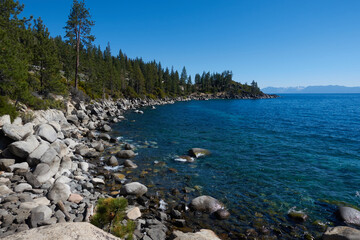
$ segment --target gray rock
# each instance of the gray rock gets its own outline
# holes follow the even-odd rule
[[[4,196],[8,194],[12,193],[14,192],[5,185],[0,185],[0,196]]]
[[[95,142],[90,145],[96,150],[100,152],[104,151],[104,145],[100,142]]]
[[[51,189],[48,194],[47,197],[54,202],[62,201],[66,201],[69,197],[71,193],[70,188],[68,185],[60,182],[56,182]]]
[[[88,128],[90,130],[95,130],[96,126],[95,128],[95,123],[91,121],[90,123],[89,121]]]
[[[30,215],[31,225],[32,227],[36,227],[41,224],[45,221],[50,219],[52,215],[52,210],[48,207],[44,205],[39,205],[39,206],[31,210],[31,217]],[[27,239],[29,239],[28,237]]]
[[[209,150],[200,148],[193,148],[189,150],[189,155],[197,158],[204,156],[210,155],[211,154]]]
[[[89,166],[90,165],[86,162],[80,162],[79,164],[82,171],[87,172],[88,172]]]
[[[103,126],[103,130],[107,132],[110,132],[111,131],[111,127],[106,124]]]
[[[61,128],[60,124],[56,121],[50,121],[48,124],[52,126],[55,130],[57,132],[61,132]]]
[[[57,138],[57,133],[53,127],[51,125],[47,124],[42,124],[38,126],[37,125],[37,129],[35,133],[35,134],[39,136],[43,139],[51,143],[55,141]]]
[[[147,234],[149,235],[151,239],[156,240],[154,239],[159,240],[164,240],[166,239],[166,235],[164,231],[161,230],[163,229],[157,228],[152,228],[148,230],[147,229]]]
[[[132,182],[132,183],[125,184],[122,190],[125,194],[132,195],[141,196],[146,193],[148,189],[147,188],[146,186],[138,182]]]
[[[325,233],[323,234],[322,239],[325,240],[359,240],[360,238],[360,230],[357,230],[357,229],[344,226],[339,226],[335,227],[328,227]]]
[[[33,174],[40,183],[44,183],[47,181],[56,174],[59,169],[60,163],[60,158],[56,156],[52,161],[53,162],[45,163],[41,163],[37,165],[35,170]]]
[[[10,169],[8,167],[14,164],[15,164],[15,159],[11,159],[3,158],[4,159],[0,159],[0,170],[6,171],[10,171]]]
[[[34,125],[33,123],[28,123],[22,126],[17,125],[13,124],[6,123],[5,125],[4,123],[3,129],[4,135],[16,141],[22,140],[24,137],[29,135],[33,133],[33,129]]]
[[[57,154],[58,154],[54,148],[50,147],[44,152],[45,153],[41,156],[40,161],[41,163],[45,163],[48,164],[52,163],[57,156]]]
[[[15,172],[16,170],[21,169],[19,170],[29,171],[29,166],[27,162],[22,162],[24,163],[20,163],[14,164],[8,167],[8,168],[11,172]]]
[[[14,189],[16,193],[17,192],[20,193],[26,190],[31,190],[32,188],[32,186],[30,184],[26,183],[21,183],[17,185],[16,185]]]
[[[38,141],[34,135],[31,135],[28,137],[23,141],[18,141],[10,144],[8,147],[11,153],[12,153],[16,156],[22,158],[27,158],[29,154],[33,151],[39,146],[39,142]]]
[[[27,172],[25,176],[26,180],[31,186],[35,188],[38,188],[42,185],[41,184],[31,172]]]
[[[34,151],[30,153],[27,159],[27,163],[28,162],[30,166],[35,166],[39,163],[41,158],[46,151],[48,150],[49,146],[50,145],[46,142],[44,141],[40,143],[40,144]]]
[[[68,156],[64,156],[61,161],[61,166],[59,166],[63,169],[68,169],[70,170],[72,165],[72,161],[70,157]]]
[[[136,156],[136,154],[131,150],[122,150],[118,152],[117,152],[116,156],[120,158],[126,159],[128,158],[132,158]]]
[[[78,125],[78,120],[79,120],[77,116],[75,115],[70,115],[66,117],[67,121],[76,125]]]
[[[343,220],[345,223],[350,224],[356,225],[360,226],[360,211],[359,211],[355,209],[350,207],[346,207],[340,206],[338,210],[338,214],[341,220]]]
[[[215,216],[219,219],[222,220],[226,219],[230,217],[230,214],[228,210],[224,209],[220,209],[215,212]]]
[[[109,134],[104,133],[100,133],[99,138],[106,141],[110,141],[111,138]]]
[[[132,162],[134,161],[129,160],[125,160],[124,162],[124,166],[129,168],[133,168],[134,169],[138,167],[135,163]]]
[[[1,127],[6,124],[11,124],[11,119],[9,115],[4,115],[0,117],[0,127]]]
[[[107,164],[110,166],[118,166],[118,161],[116,157],[115,156],[111,156],[108,160]]]
[[[211,230],[206,229],[202,229],[198,232],[192,233],[184,233],[178,230],[174,231],[173,234],[175,237],[175,239],[173,240],[220,240],[220,238]]]
[[[78,110],[77,112],[77,116],[79,120],[88,120],[89,118],[83,110]]]
[[[131,144],[127,143],[124,145],[124,149],[127,150],[134,150],[135,148],[135,146]]]
[[[84,240],[118,240],[120,239],[104,231],[89,223],[83,222],[70,222],[68,223],[61,223],[35,228],[25,231],[20,232],[10,236],[4,238],[1,240],[15,240],[13,239],[24,240],[30,239],[45,240],[53,239],[60,240],[69,240],[73,239]]]
[[[224,205],[219,201],[211,196],[203,195],[192,200],[191,205],[192,208],[198,211],[210,213],[213,213],[219,210],[224,208]]]

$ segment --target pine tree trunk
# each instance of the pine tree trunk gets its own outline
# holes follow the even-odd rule
[[[78,74],[79,62],[79,58],[80,52],[79,54],[80,46],[80,26],[79,24],[78,34],[77,32],[76,47],[76,59],[75,76],[75,89],[78,89]]]

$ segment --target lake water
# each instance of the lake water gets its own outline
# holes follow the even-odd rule
[[[264,234],[286,238],[302,238],[306,232],[316,236],[324,230],[319,222],[329,225],[339,224],[333,215],[338,203],[359,206],[360,200],[360,94],[288,94],[275,99],[249,100],[219,100],[180,102],[172,105],[159,106],[155,109],[144,108],[144,115],[129,112],[125,114],[126,120],[114,126],[114,134],[141,146],[149,146],[138,149],[139,155],[135,160],[141,171],[147,168],[151,173],[155,161],[165,162],[167,167],[175,168],[177,173],[155,171],[141,181],[155,185],[152,191],[161,190],[171,198],[170,190],[174,188],[183,189],[186,185],[190,190],[190,198],[203,194],[210,195],[225,203],[232,215],[230,219],[225,221],[211,220],[213,225],[222,225],[220,232],[232,231],[241,234],[252,234],[248,229],[254,229],[258,232],[263,228],[267,229]],[[184,163],[173,161],[177,155],[184,155],[192,147],[206,148],[213,152],[210,156],[198,159],[193,163]],[[310,218],[304,223],[294,222],[287,217],[287,212],[294,207],[298,210],[303,210]]]

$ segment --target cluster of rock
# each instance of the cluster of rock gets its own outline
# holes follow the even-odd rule
[[[113,174],[122,185],[121,189],[114,194],[108,194],[102,193],[108,176],[99,175],[95,168],[94,160],[100,157],[105,148],[116,144],[117,140],[108,134],[111,130],[110,123],[115,123],[123,119],[123,111],[139,107],[174,103],[174,100],[163,101],[157,100],[129,100],[123,99],[116,102],[111,101],[95,102],[88,104],[67,102],[66,111],[50,110],[33,112],[34,119],[29,123],[23,123],[19,117],[11,123],[9,115],[0,117],[1,138],[3,142],[11,141],[9,145],[1,151],[0,162],[0,237],[5,237],[12,234],[26,230],[38,233],[34,230],[29,229],[49,225],[70,223],[88,221],[93,214],[97,199],[109,197],[124,196],[129,200],[129,206],[126,213],[128,219],[135,220],[137,228],[133,239],[164,239],[170,234],[168,225],[171,221],[183,227],[186,221],[180,218],[182,214],[178,211],[166,212],[165,202],[147,194],[147,187],[137,182],[127,182],[118,174]],[[107,164],[111,166],[119,165],[119,159],[123,159],[122,163],[124,168],[134,168],[138,166],[130,159],[137,155],[133,152],[134,146],[125,143],[122,149],[108,159]],[[176,235],[177,239],[192,239],[180,234]],[[142,212],[151,212],[143,216]],[[206,230],[207,235],[211,230]],[[176,99],[183,101],[188,99]],[[211,208],[207,207],[206,212]]]

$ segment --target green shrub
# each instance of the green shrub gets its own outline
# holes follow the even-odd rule
[[[16,108],[13,104],[9,103],[9,99],[7,97],[1,96],[0,97],[0,116],[6,115],[6,114],[10,115],[11,121],[13,121],[18,115],[18,111],[17,113]]]
[[[22,112],[20,115],[21,118],[23,123],[25,124],[31,122],[35,118],[32,112],[25,112],[27,113]]]
[[[104,199],[104,198],[99,199],[96,208],[96,214],[91,218],[91,223],[98,227],[110,232],[116,236],[121,238],[125,238],[128,240],[132,240],[133,231],[135,230],[135,224],[132,220],[128,220],[126,226],[121,223],[125,216],[125,210],[128,204],[127,199],[120,197],[122,198],[108,198]]]

